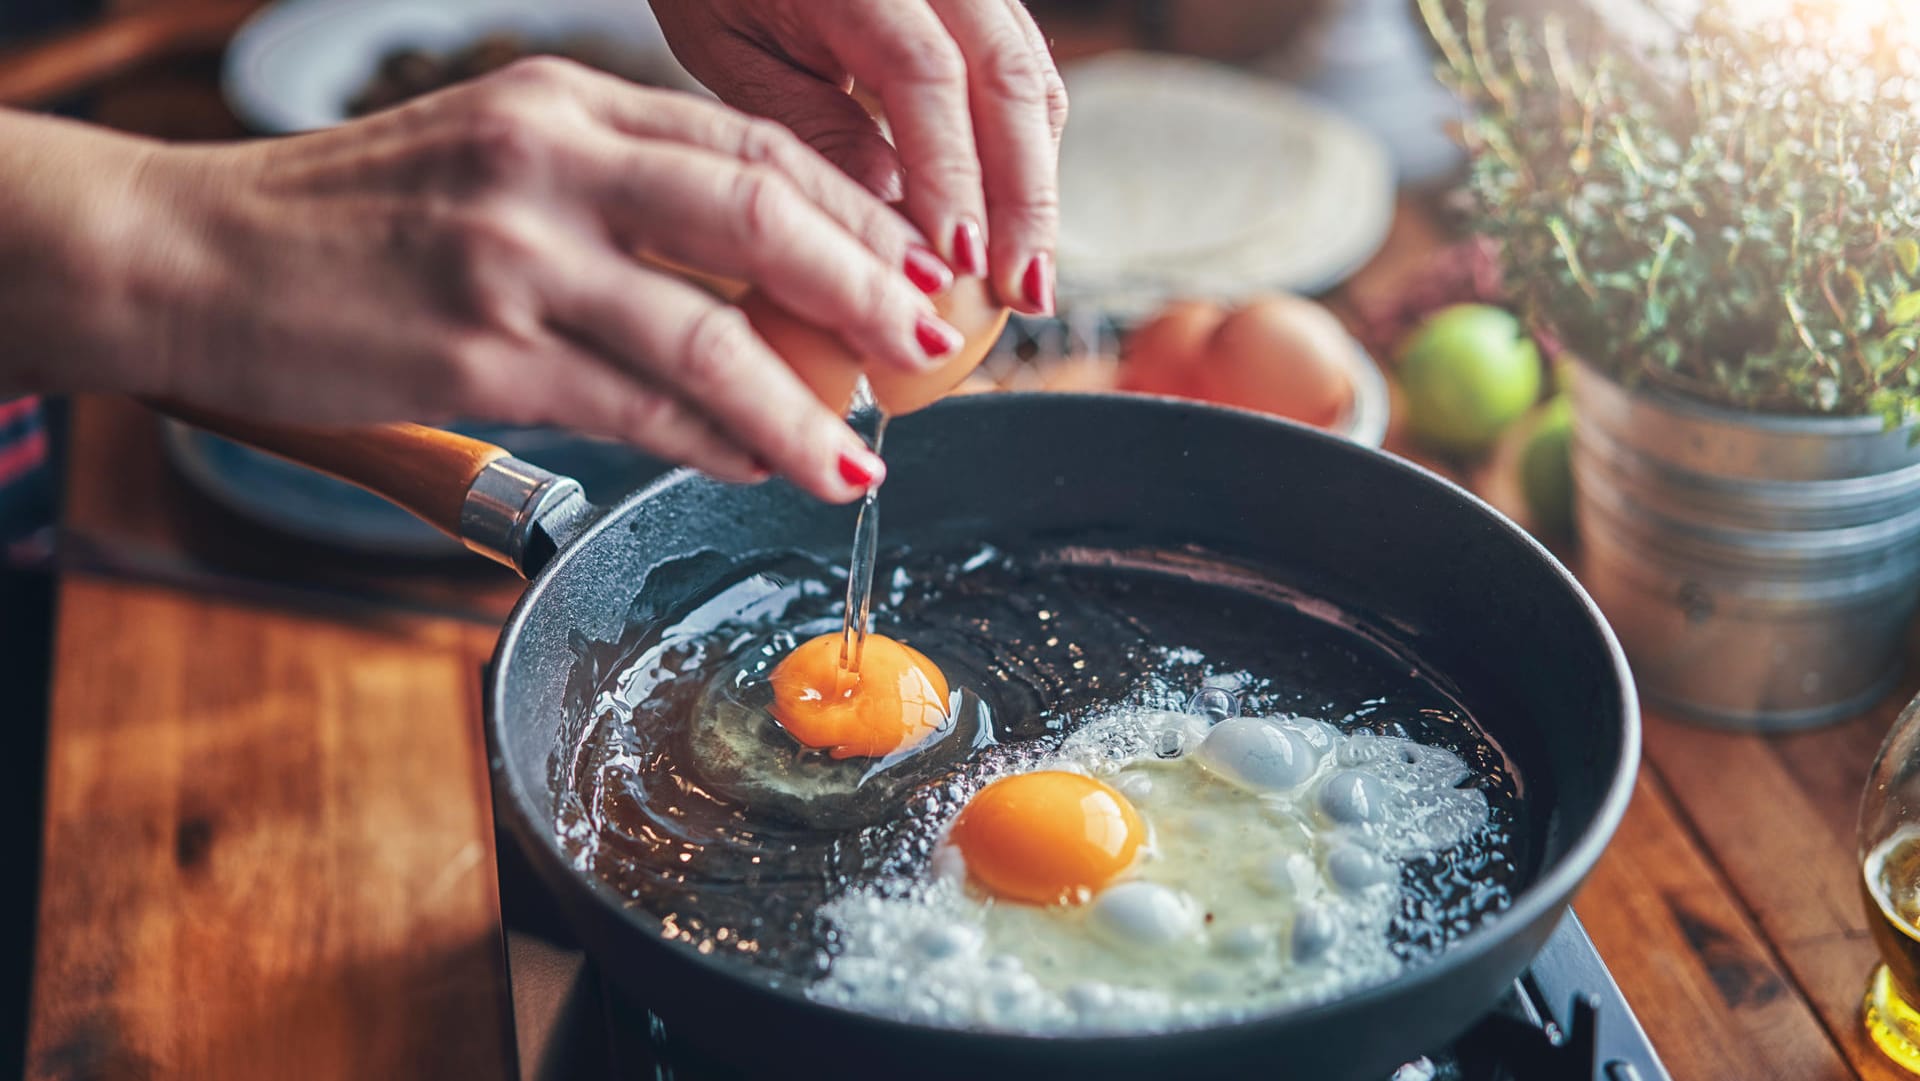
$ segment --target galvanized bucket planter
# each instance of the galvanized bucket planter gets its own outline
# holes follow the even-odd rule
[[[1920,600],[1920,449],[1908,447],[1908,431],[1887,432],[1877,417],[1809,418],[1746,414],[1626,388],[1584,365],[1571,367],[1575,417],[1573,457],[1585,582],[1626,645],[1640,687],[1649,698],[1701,720],[1748,729],[1790,729],[1841,719],[1874,702],[1899,677],[1908,625]]]

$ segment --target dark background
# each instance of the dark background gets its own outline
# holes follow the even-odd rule
[[[11,869],[0,884],[0,1063],[13,1063],[12,1077],[23,1075],[39,871],[54,594],[53,579],[45,566],[34,566],[30,552],[9,551],[6,543],[30,521],[51,521],[55,512],[57,464],[0,496],[0,722],[5,726],[5,742],[0,750],[0,866]],[[85,0],[0,0],[0,51],[12,42],[85,20],[98,12],[99,4]],[[57,457],[62,433],[55,417],[51,440]]]

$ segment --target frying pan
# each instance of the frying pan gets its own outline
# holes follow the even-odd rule
[[[988,540],[1140,548],[1199,546],[1390,629],[1399,646],[1445,677],[1514,764],[1522,783],[1525,882],[1509,909],[1396,979],[1332,1001],[1233,1024],[1153,1035],[1033,1037],[935,1028],[852,1014],[743,978],[735,966],[662,937],[661,923],[572,866],[555,839],[551,765],[563,731],[607,673],[588,670],[582,655],[709,595],[740,564],[777,552],[844,553],[851,533],[847,509],[825,507],[781,483],[733,488],[685,471],[668,475],[611,510],[589,506],[576,485],[472,441],[406,425],[354,430],[287,429],[186,417],[381,493],[532,579],[501,634],[485,690],[496,814],[608,977],[708,1071],[733,1076],[1253,1076],[1320,1081],[1370,1081],[1456,1036],[1490,1008],[1545,941],[1623,815],[1638,764],[1639,723],[1632,681],[1616,639],[1572,576],[1524,532],[1457,487],[1401,459],[1283,421],[1215,406],[1125,396],[996,394],[952,400],[895,422],[888,435],[886,543],[931,548]]]

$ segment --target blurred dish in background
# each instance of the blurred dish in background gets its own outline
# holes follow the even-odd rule
[[[508,43],[530,52],[559,49],[657,85],[698,90],[698,85],[674,59],[647,5],[639,0],[279,0],[264,7],[236,33],[226,55],[222,85],[230,107],[251,129],[271,135],[326,128],[348,119],[363,95],[414,88],[411,75],[454,75],[478,62],[499,62]],[[465,57],[464,65],[447,63]]]
[[[435,53],[416,46],[402,46],[383,55],[376,72],[349,100],[347,113],[356,117],[386,109],[425,94],[495,71],[523,58],[544,55],[564,57],[645,86],[673,85],[674,72],[664,68],[658,49],[638,48],[591,33],[579,33],[563,38],[540,38],[509,31],[495,31],[451,52]]]
[[[1259,292],[1319,293],[1335,285],[1374,254],[1386,237],[1395,209],[1394,173],[1388,154],[1377,138],[1307,96],[1273,81],[1206,62],[1165,55],[1116,52],[1070,66],[1064,74],[1075,108],[1061,148],[1062,222],[1058,259],[1062,308],[1090,306],[1120,317],[1139,317],[1175,296],[1231,301]]]
[[[1334,0],[1313,29],[1267,58],[1259,67],[1269,74],[1283,78],[1369,130],[1388,148],[1399,182],[1410,185],[1426,185],[1444,181],[1462,170],[1466,158],[1448,129],[1467,120],[1463,106],[1434,76],[1436,56],[1409,0]]]

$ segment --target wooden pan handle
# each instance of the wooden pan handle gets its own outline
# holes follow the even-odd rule
[[[0,105],[31,106],[55,100],[169,54],[219,49],[258,6],[258,0],[203,0],[154,6],[111,16],[68,34],[0,52]]]
[[[369,490],[399,506],[451,536],[462,539],[462,514],[469,489],[488,464],[508,456],[508,452],[493,444],[438,429],[407,423],[333,427],[263,423],[203,411],[174,403],[150,401],[151,408],[193,426],[248,445]]]

